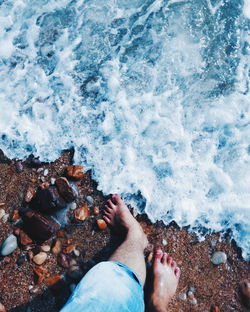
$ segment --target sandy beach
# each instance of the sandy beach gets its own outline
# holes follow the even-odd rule
[[[25,236],[16,229],[23,229],[22,218],[17,212],[24,206],[25,200],[27,205],[27,189],[37,190],[40,184],[47,186],[47,182],[51,184],[57,178],[65,176],[65,171],[72,161],[72,155],[71,151],[65,151],[59,159],[52,163],[42,163],[34,166],[28,160],[21,162],[8,159],[0,152],[0,202],[2,214],[0,221],[0,245],[11,233],[18,237],[18,245],[12,253],[4,257],[0,257],[0,302],[9,312],[43,312],[47,311],[54,312],[59,311],[82,276],[94,265],[102,260],[106,260],[119,243],[119,239],[107,228],[101,229],[96,220],[102,220],[102,211],[107,198],[97,189],[97,185],[91,178],[91,172],[84,172],[84,176],[75,182],[78,189],[77,199],[67,212],[68,224],[59,230],[47,240],[39,244],[33,239]],[[150,269],[150,260],[154,246],[160,246],[175,258],[182,271],[180,282],[176,295],[169,308],[169,312],[184,312],[193,311],[208,312],[212,311],[231,312],[248,311],[242,306],[238,291],[238,283],[243,279],[249,277],[249,262],[243,261],[240,250],[228,235],[223,236],[218,233],[208,235],[204,241],[199,242],[196,237],[190,234],[187,228],[181,230],[175,223],[167,226],[160,222],[152,224],[144,214],[135,216],[147,234],[150,244],[145,254],[148,268]],[[225,253],[226,257],[221,264],[213,264],[211,259],[217,251]],[[34,257],[41,252],[45,259],[40,265],[34,262]],[[80,211],[77,218],[76,210],[84,206],[85,212]]]

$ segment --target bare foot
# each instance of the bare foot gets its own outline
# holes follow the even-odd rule
[[[156,249],[154,257],[152,271],[153,269],[152,293],[149,300],[149,307],[148,311],[153,312],[167,312],[167,307],[170,301],[174,295],[176,291],[178,285],[180,274],[180,270],[175,261],[170,256],[165,253],[160,249]]]
[[[105,205],[105,211],[103,219],[109,224],[113,226],[114,229],[118,232],[125,232],[125,234],[129,235],[133,235],[134,238],[139,236],[143,241],[146,245],[147,243],[147,238],[140,225],[132,215],[129,210],[128,208],[119,195],[112,195],[111,199],[107,201],[107,205]]]
[[[244,304],[246,308],[250,309],[250,280],[243,280],[240,284],[240,293],[242,301],[243,305]]]

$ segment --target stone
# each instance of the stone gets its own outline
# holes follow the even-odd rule
[[[5,213],[2,218],[2,222],[5,223],[7,222],[9,218],[9,214]]]
[[[33,208],[33,210],[37,210],[43,213],[51,214],[57,210],[60,210],[65,208],[66,207],[66,203],[64,199],[62,198],[57,189],[54,185],[44,189],[40,188],[37,191],[36,197],[32,200],[31,204],[31,208]]]
[[[87,197],[86,195],[86,199],[90,205],[93,205],[94,204],[94,200],[92,196],[88,195]]]
[[[63,252],[66,254],[68,254],[72,253],[75,249],[75,245],[70,245],[66,247]]]
[[[18,230],[15,230],[15,234],[18,236],[20,244],[23,246],[28,246],[26,245],[32,244],[33,241],[31,239],[25,232],[20,229],[16,229]]]
[[[58,190],[60,194],[64,199],[65,201],[69,203],[72,202],[76,199],[76,195],[77,195],[74,190],[71,186],[68,181],[65,177],[61,177],[57,179],[55,183]]]
[[[166,246],[167,244],[167,243],[166,239],[163,239],[162,242],[163,246]]]
[[[25,255],[23,255],[19,257],[18,258],[16,262],[17,265],[20,266],[24,263],[27,259]]]
[[[31,285],[30,284],[29,289],[30,294],[37,294],[41,292],[41,290],[39,286],[35,286]]]
[[[14,210],[13,213],[12,217],[12,221],[14,221],[14,222],[20,219],[20,216],[18,210]]]
[[[57,260],[58,264],[62,267],[65,268],[69,268],[70,266],[70,264],[68,258],[65,254],[62,253],[58,255]]]
[[[34,157],[34,155],[31,155],[29,158],[29,160],[30,166],[38,168],[38,167],[42,166],[42,164],[39,158],[40,157]]]
[[[46,277],[48,273],[48,270],[43,266],[39,266],[41,267],[33,267],[33,270],[35,274],[35,282],[38,284],[42,283],[43,281]]]
[[[62,245],[61,241],[57,240],[56,240],[52,249],[52,253],[56,255],[60,253],[62,249]]]
[[[49,183],[48,182],[44,182],[38,186],[40,187],[38,188],[43,189],[47,189],[49,187]]]
[[[77,204],[74,202],[70,204],[70,208],[71,210],[75,210],[77,208]]]
[[[53,186],[55,183],[56,179],[52,177],[50,180],[50,182]]]
[[[44,176],[47,176],[49,172],[48,168],[47,170],[46,168],[43,173]]]
[[[78,257],[80,256],[80,251],[76,249],[73,250],[75,256]]]
[[[21,161],[17,161],[15,164],[15,168],[17,173],[21,173],[23,170],[23,165]]]
[[[84,175],[83,172],[83,167],[78,165],[71,165],[66,168],[66,173],[67,177],[72,179],[77,180],[82,179]]]
[[[34,254],[30,249],[28,252],[28,259],[31,261],[33,258]]]
[[[227,259],[227,255],[224,252],[218,251],[216,252],[212,255],[211,260],[213,264],[218,265],[224,263],[226,263]]]
[[[82,221],[83,221],[87,218],[89,214],[88,208],[87,206],[83,206],[79,208],[74,211],[75,219]]]
[[[45,252],[49,252],[51,248],[50,249],[50,245],[42,245],[41,248],[41,250]]]
[[[188,298],[191,300],[193,300],[195,298],[194,295],[193,291],[189,290],[187,294]]]
[[[212,305],[210,309],[210,312],[220,312],[220,310],[218,306]]]
[[[94,215],[98,215],[100,212],[100,211],[99,207],[95,206],[93,210]]]
[[[25,202],[29,203],[34,197],[36,193],[36,190],[33,188],[29,187],[26,193],[25,198]]]
[[[183,301],[186,301],[187,300],[187,296],[186,293],[179,293],[179,299]]]
[[[18,245],[17,244],[17,239],[15,235],[12,234],[11,233],[3,243],[1,249],[1,254],[2,256],[6,256],[10,254],[16,249]]]
[[[56,275],[52,276],[46,279],[46,285],[50,287],[53,286],[63,279],[63,275]]]
[[[59,238],[63,238],[67,237],[67,234],[65,230],[64,229],[60,229],[57,233],[56,236]]]
[[[7,312],[4,306],[2,306],[4,305],[0,303],[0,312]]]
[[[48,216],[44,216],[38,213],[36,213],[28,209],[25,209],[20,211],[21,216],[23,217],[24,223],[25,228],[28,235],[33,239],[41,243],[42,243],[52,237],[60,228],[60,224],[53,219]]]
[[[5,214],[5,211],[2,207],[0,210],[0,221],[2,219]]]
[[[98,228],[101,230],[106,230],[107,229],[107,225],[105,221],[101,219],[98,219],[97,222]]]
[[[189,299],[189,303],[192,305],[197,305],[197,299],[195,298],[191,299]]]
[[[41,252],[39,253],[32,258],[34,259],[32,259],[35,264],[39,265],[43,264],[46,260],[47,258],[47,254],[45,252]]]

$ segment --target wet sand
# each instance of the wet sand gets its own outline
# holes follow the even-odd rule
[[[52,246],[56,240],[60,240],[64,248],[74,244],[81,255],[67,254],[71,267],[65,268],[58,264],[58,256],[49,251],[42,267],[46,272],[44,280],[37,284],[34,269],[37,265],[27,258],[30,250],[36,254],[40,247],[34,242],[27,247],[20,246],[11,254],[5,257],[0,257],[0,301],[5,307],[7,311],[16,312],[26,312],[59,311],[70,294],[70,290],[77,282],[79,276],[72,277],[69,272],[75,267],[83,274],[99,261],[106,260],[119,243],[117,237],[109,229],[99,230],[96,220],[101,218],[104,204],[107,199],[97,188],[96,184],[91,178],[91,172],[86,172],[81,180],[77,182],[79,193],[77,201],[77,208],[87,204],[89,211],[89,216],[83,221],[75,220],[73,210],[68,211],[69,221],[64,233],[56,234],[62,237],[53,237],[44,244]],[[175,258],[182,271],[180,282],[175,299],[170,303],[169,312],[183,312],[194,311],[209,312],[212,305],[216,305],[221,312],[242,311],[247,311],[241,304],[238,292],[238,284],[240,280],[250,277],[250,263],[241,259],[241,250],[229,239],[229,235],[223,237],[218,233],[208,235],[203,242],[199,242],[196,237],[188,233],[188,229],[180,229],[176,224],[164,225],[160,222],[152,225],[145,215],[138,215],[137,218],[148,235],[150,245],[145,254],[146,259],[155,246],[160,246]],[[72,153],[66,150],[58,160],[49,164],[42,164],[42,171],[29,165],[27,161],[22,162],[23,170],[18,173],[16,161],[10,160],[0,153],[0,199],[1,207],[9,217],[5,223],[0,219],[0,245],[19,225],[21,220],[13,221],[13,211],[21,208],[28,187],[36,188],[42,183],[64,175],[66,167],[72,162]],[[227,262],[215,266],[211,261],[211,257],[215,251],[224,251],[227,256]],[[66,277],[58,285],[50,286],[49,277],[54,277],[59,275]],[[100,211],[99,215],[94,215],[94,207],[98,207]],[[48,168],[48,174],[44,176],[43,171]],[[91,196],[93,203],[85,198]],[[191,289],[193,294],[187,295]]]

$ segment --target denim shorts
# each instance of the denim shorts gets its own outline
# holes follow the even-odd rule
[[[143,287],[138,277],[132,270],[122,263],[110,261],[102,262],[93,267],[84,277],[80,282],[66,304],[60,312],[137,312],[144,312],[145,308],[144,303],[144,298]]]

